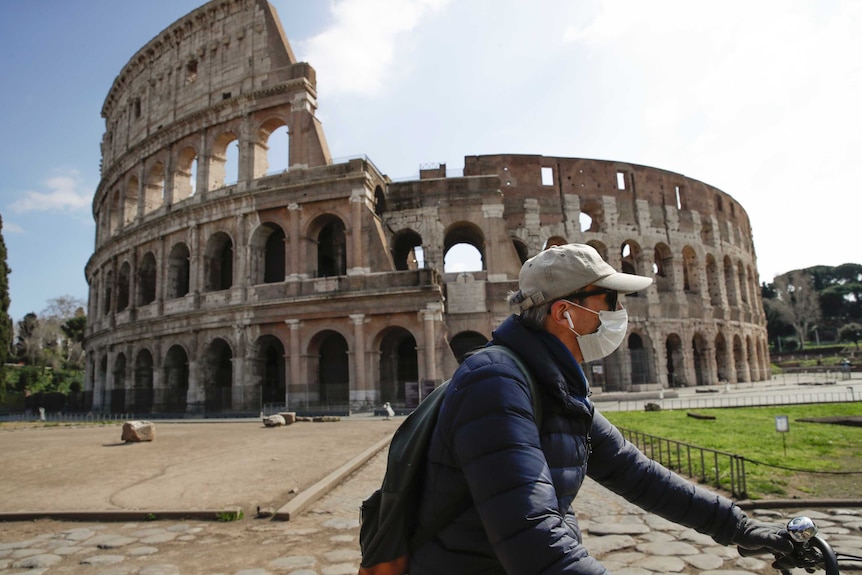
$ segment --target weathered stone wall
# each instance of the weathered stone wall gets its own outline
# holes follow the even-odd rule
[[[95,409],[139,412],[255,412],[268,403],[287,403],[292,410],[325,411],[368,408],[389,400],[394,406],[416,400],[415,393],[448,377],[465,351],[484,342],[510,312],[505,295],[516,288],[521,262],[553,242],[590,242],[616,268],[655,277],[656,283],[644,292],[624,299],[632,320],[628,340],[614,355],[590,367],[597,389],[618,391],[767,379],[769,362],[750,226],[744,209],[724,192],[677,173],[620,162],[519,155],[469,156],[461,176],[448,178],[445,166],[422,168],[419,180],[393,183],[365,157],[333,165],[317,118],[315,72],[307,63],[296,62],[272,7],[262,0],[214,0],[176,22],[136,53],[118,76],[105,101],[102,178],[93,201],[97,245],[85,271],[90,285],[86,388]],[[469,243],[482,255],[481,269],[447,273],[443,262],[451,247]],[[285,127],[289,135],[287,171],[269,174],[271,137]],[[230,166],[227,149],[237,144],[236,166]]]

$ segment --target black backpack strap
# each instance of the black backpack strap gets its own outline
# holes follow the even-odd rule
[[[430,523],[415,533],[411,539],[409,547],[411,552],[417,549],[430,540],[457,517],[469,509],[472,504],[472,498],[469,491],[464,491],[452,505],[449,513],[440,514]],[[531,372],[514,351],[504,345],[495,345],[479,349],[476,354],[493,347],[502,352],[515,362],[518,368],[525,376],[530,389],[532,406],[537,429],[541,430],[542,418],[542,403],[539,390]]]

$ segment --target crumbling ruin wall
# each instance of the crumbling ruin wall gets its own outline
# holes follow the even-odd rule
[[[94,409],[119,412],[253,413],[270,403],[308,412],[365,409],[381,403],[410,404],[451,374],[466,351],[487,341],[494,327],[511,312],[504,299],[516,287],[520,264],[550,243],[583,242],[594,245],[615,268],[656,278],[653,287],[623,299],[631,317],[628,340],[615,354],[589,367],[598,391],[623,391],[768,379],[769,363],[750,226],[744,209],[723,191],[674,172],[619,162],[523,155],[470,156],[456,178],[443,165],[423,168],[417,180],[394,183],[366,157],[333,164],[317,118],[315,69],[295,59],[272,7],[263,0],[214,0],[177,21],[136,53],[114,81],[103,107],[102,177],[93,202],[97,244],[85,270],[90,287],[86,389]],[[482,258],[476,269],[446,272],[445,260],[452,247],[472,245]],[[285,158],[273,158],[276,137],[287,137]],[[270,170],[277,159],[285,168]]]

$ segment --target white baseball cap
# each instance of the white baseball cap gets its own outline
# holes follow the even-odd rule
[[[522,310],[569,295],[588,285],[609,289],[625,294],[636,292],[646,288],[653,283],[653,279],[643,276],[618,272],[604,260],[594,248],[585,244],[567,244],[559,246],[554,246],[544,250],[524,263],[519,273],[519,291],[509,296],[509,304],[519,305]]]

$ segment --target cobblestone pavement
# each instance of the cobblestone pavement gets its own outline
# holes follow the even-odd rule
[[[139,523],[97,523],[42,520],[0,523],[0,575],[24,574],[75,575],[277,575],[339,575],[356,573],[359,561],[358,504],[379,485],[385,466],[385,450],[293,521],[284,522],[250,518],[224,523],[213,521],[156,521]],[[616,575],[649,575],[655,573],[691,573],[734,575],[776,573],[764,559],[740,558],[735,548],[718,546],[709,538],[646,513],[589,481],[576,501],[587,548]],[[765,521],[782,522],[799,513],[812,517],[835,548],[848,553],[862,554],[862,509],[826,509],[822,510],[787,510],[752,513]]]
[[[385,466],[385,450],[294,521],[282,522],[250,518],[228,523],[197,521],[156,521],[141,523],[101,523],[40,521],[0,523],[0,575],[24,574],[151,575],[337,575],[356,574],[358,565],[358,508],[360,501],[378,486]],[[740,558],[734,548],[717,546],[711,539],[648,514],[592,483],[587,483],[577,501],[587,548],[616,575],[649,575],[655,573],[693,573],[734,575],[776,573],[764,559]],[[778,522],[798,513],[813,517],[832,545],[845,552],[862,554],[862,509],[837,509],[754,512],[762,519]]]

